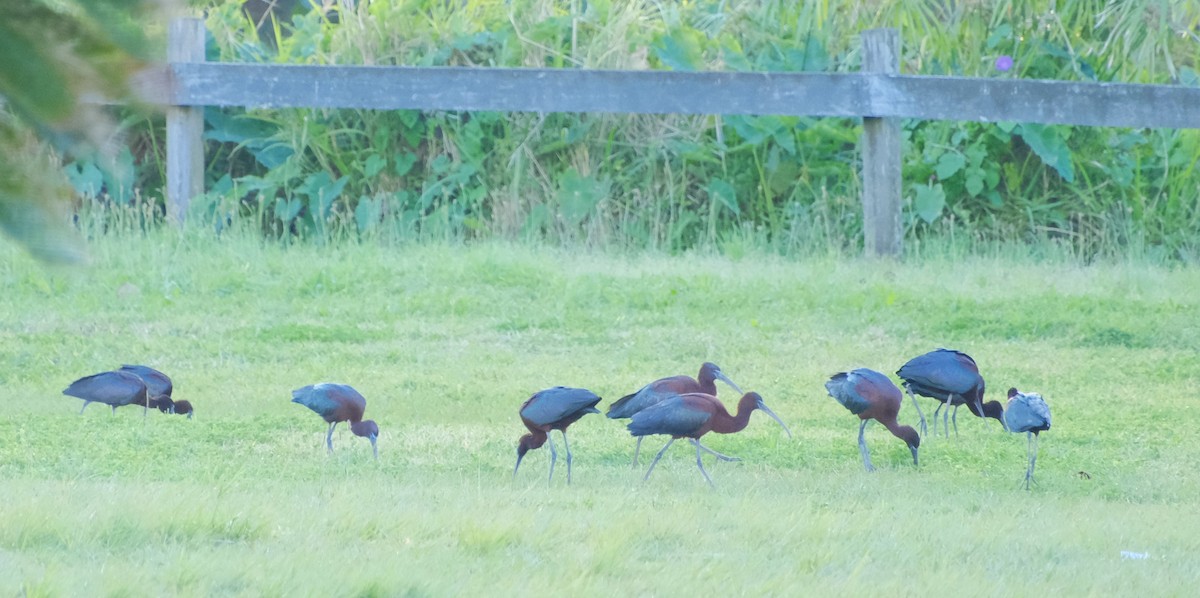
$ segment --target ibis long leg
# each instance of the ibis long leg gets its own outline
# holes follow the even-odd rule
[[[1030,483],[1037,483],[1033,476],[1036,464],[1039,435],[1032,432],[1027,432],[1027,457],[1028,461],[1027,470],[1025,478],[1025,484],[1026,490],[1030,490]]]
[[[116,409],[116,405],[111,405],[111,411],[112,415],[115,415]]]
[[[566,453],[567,473],[568,478],[567,480],[568,486],[571,482],[572,456],[567,439],[566,435],[565,430],[562,430],[563,442]]]
[[[638,464],[640,449],[644,437],[641,436],[637,437],[637,441],[635,449],[635,454],[633,459],[632,468],[636,468]]]
[[[953,413],[952,420],[956,438],[958,438],[957,421],[956,423],[957,410],[960,405],[955,405]]]
[[[666,451],[673,442],[675,438],[671,438],[657,454],[654,460],[648,469],[643,479],[645,482],[649,477],[655,466]]]
[[[327,434],[327,449],[329,454],[332,454],[334,451],[332,444],[332,436],[335,428],[337,424],[336,420],[335,422],[330,423]]]
[[[88,405],[89,405],[91,401],[89,401],[85,400],[79,413],[81,416]]]
[[[921,436],[925,436],[927,432],[925,416],[923,414],[915,397],[915,396],[910,387],[909,389],[906,384],[906,388],[919,417],[920,422]]]
[[[936,436],[936,428],[938,416],[942,409],[945,404],[939,401],[938,405],[933,414],[931,419],[933,420],[933,435]]]
[[[740,461],[740,458],[732,457],[722,454],[702,445],[698,439],[690,439],[697,447],[713,455],[720,460],[724,461],[733,462]]]
[[[716,488],[703,466],[701,449],[708,450],[699,443],[696,439],[692,439],[692,441],[696,447],[696,454],[697,464],[699,469],[706,480],[712,488]]]
[[[548,431],[547,433],[547,442],[548,442],[551,454],[551,458],[549,476],[548,480],[552,480],[553,474],[554,469],[557,458],[557,453],[555,445]]]
[[[869,452],[865,440],[864,433],[866,425],[869,423],[870,419],[863,419],[860,425],[860,430],[858,438],[858,442],[860,450],[866,470],[870,472],[875,470],[871,462]]]

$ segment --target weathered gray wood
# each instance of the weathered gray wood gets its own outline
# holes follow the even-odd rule
[[[863,164],[862,168],[865,252],[873,256],[897,256],[902,248],[901,207],[901,135],[897,118],[872,115],[864,118],[861,148]],[[900,46],[898,30],[893,29],[878,29],[862,32],[863,53],[862,68],[864,72],[898,74]]]
[[[827,74],[718,72],[622,71],[555,69],[310,66],[309,65],[209,64],[172,65],[178,85],[174,100],[187,105],[282,107],[558,112],[781,114],[789,113],[853,117],[862,114],[868,104],[864,86],[859,78]]]
[[[166,178],[167,212],[168,218],[180,224],[184,222],[191,199],[203,192],[204,161],[203,148],[203,108],[174,102],[167,108],[166,123]],[[169,24],[168,39],[168,60],[175,65],[205,61],[205,29],[202,19],[175,19]],[[170,88],[178,88],[180,83],[177,79],[171,83]]]
[[[218,106],[511,111],[718,114],[782,114],[854,117],[868,116],[971,121],[1007,121],[1098,126],[1168,128],[1200,128],[1200,87],[869,74],[627,71],[442,67],[393,67],[192,63],[171,65],[175,88],[163,101],[177,105]]]

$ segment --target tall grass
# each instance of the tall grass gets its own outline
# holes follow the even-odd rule
[[[7,244],[0,248],[0,449],[0,592],[8,594],[218,594],[431,595],[494,593],[652,594],[833,592],[1006,594],[1027,592],[1184,594],[1199,581],[1195,426],[1192,391],[1200,381],[1195,268],[1126,258],[1082,263],[1064,245],[973,247],[921,245],[904,264],[839,258],[782,259],[754,246],[739,255],[616,253],[489,241],[468,244],[335,238],[322,245],[264,239],[252,221],[223,229],[141,229],[137,214],[124,214],[127,227],[92,234],[90,267],[48,271]],[[534,391],[559,383],[589,387],[610,402],[659,376],[692,372],[712,359],[742,387],[760,392],[797,435],[791,442],[760,415],[739,435],[706,437],[709,446],[745,461],[709,466],[717,488],[707,488],[686,448],[669,451],[647,484],[628,466],[634,444],[620,423],[589,415],[571,428],[575,484],[547,483],[548,450],[531,453],[513,480],[519,404]],[[832,372],[863,365],[891,374],[906,358],[940,345],[966,349],[980,362],[992,398],[1011,385],[1044,393],[1054,412],[1054,427],[1042,437],[1035,491],[1021,489],[1026,440],[966,414],[959,438],[924,438],[921,468],[913,469],[907,449],[877,425],[866,432],[878,472],[864,473],[855,445],[856,419],[825,395],[822,383]],[[78,402],[59,393],[72,379],[126,362],[153,364],[174,376],[177,396],[196,404],[196,419],[91,408],[79,417]],[[378,464],[364,441],[339,430],[333,457],[324,454],[324,422],[289,400],[291,388],[320,380],[348,381],[362,391],[382,432]],[[907,402],[900,419],[911,424],[916,416]],[[1149,555],[1145,560],[1123,560],[1122,551]]]

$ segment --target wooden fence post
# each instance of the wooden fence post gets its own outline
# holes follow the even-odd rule
[[[203,148],[203,106],[178,106],[173,74],[166,123],[166,156],[167,214],[169,219],[181,226],[185,220],[190,200],[203,192],[204,163]],[[171,21],[169,25],[167,56],[168,63],[189,62],[203,62],[205,58],[205,29],[203,20],[196,18],[185,18]]]
[[[873,256],[898,256],[902,247],[901,209],[901,161],[902,141],[897,118],[864,117],[862,140],[862,165],[865,248],[867,254]],[[864,31],[861,36],[863,46],[862,73],[899,74],[900,43],[898,30],[889,28]]]

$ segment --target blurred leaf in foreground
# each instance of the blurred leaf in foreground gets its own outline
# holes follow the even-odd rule
[[[144,31],[178,6],[178,0],[31,0],[16,2],[0,2],[0,161],[6,165],[0,173],[0,230],[23,245],[39,259],[54,262],[78,262],[83,256],[82,245],[67,219],[72,194],[69,183],[46,143],[62,154],[77,157],[95,155],[101,164],[110,164],[118,146],[116,122],[100,107],[99,100],[129,100],[131,77],[145,67],[152,52]]]

